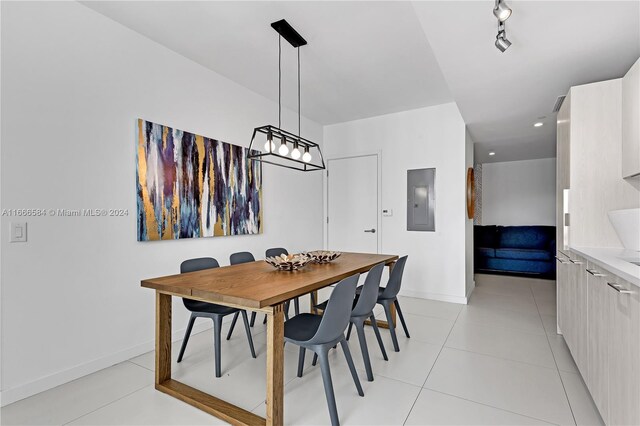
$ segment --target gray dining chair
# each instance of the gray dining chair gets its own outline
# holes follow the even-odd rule
[[[266,250],[265,255],[266,258],[279,256],[284,254],[285,255],[289,255],[288,251],[284,248],[271,248]],[[300,313],[299,302],[298,297],[293,299],[294,303],[294,310],[296,316]],[[287,317],[288,315],[290,304],[290,300],[285,303],[285,313]],[[255,318],[254,313],[252,316],[252,322]],[[254,325],[252,323],[250,325]]]
[[[255,258],[252,253],[248,252],[237,252],[230,255],[230,264],[235,265],[245,263],[254,262]],[[227,337],[228,341],[231,337],[236,323],[237,317],[234,317]],[[250,327],[253,327],[255,321],[256,311],[251,313]],[[265,314],[264,323],[266,323],[267,317]]]
[[[221,305],[184,298],[182,298],[184,305],[191,313],[189,321],[177,360],[178,363],[182,361],[187,344],[196,318],[201,317],[212,319],[214,327],[215,377],[221,377],[221,335],[223,318],[228,315],[234,314],[234,324],[239,314],[242,314],[248,341],[252,357],[256,358],[252,337],[250,330],[246,311]],[[180,264],[180,273],[185,273],[220,267],[216,259],[207,257],[186,260]]]
[[[360,397],[364,395],[344,333],[348,325],[359,275],[357,274],[339,281],[330,297],[323,316],[305,313],[296,316],[285,322],[284,327],[284,337],[285,343],[291,343],[299,346],[298,377],[301,377],[304,364],[305,350],[312,350],[319,358],[323,383],[332,425],[339,426],[339,421],[330,369],[328,351],[339,343],[342,348],[358,393]]]
[[[377,325],[373,311],[377,301],[381,279],[385,264],[381,263],[372,268],[368,273],[360,293],[356,298],[350,318],[350,322],[346,338],[348,341],[350,336],[352,328],[355,325],[365,366],[368,381],[374,380],[366,339],[364,327],[366,320],[370,320],[372,326],[382,353],[384,360],[388,362],[388,357]],[[326,301],[316,306],[318,309],[325,310],[327,303]],[[313,365],[317,363],[317,356],[314,354]]]
[[[400,290],[404,269],[408,256],[404,256],[399,258],[392,270],[386,287],[380,287],[377,302],[383,306],[386,316],[395,352],[399,352],[399,347],[395,327],[393,323],[391,308],[392,304],[395,305],[399,319],[402,324],[406,337],[411,338],[397,297]],[[362,293],[362,287],[358,287],[356,293]]]

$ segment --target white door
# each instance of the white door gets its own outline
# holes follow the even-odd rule
[[[328,218],[327,249],[332,250],[351,252],[378,253],[378,160],[377,155],[362,156],[328,160],[327,203]]]

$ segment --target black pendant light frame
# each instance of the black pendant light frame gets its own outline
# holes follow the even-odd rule
[[[301,119],[300,106],[300,54],[299,47],[308,43],[287,21],[283,19],[270,25],[279,33],[278,50],[279,65],[278,72],[279,95],[278,108],[278,126],[266,125],[254,129],[249,148],[249,159],[300,171],[307,171],[322,170],[326,168],[320,147],[318,144],[300,136]],[[281,38],[288,41],[294,48],[298,49],[298,135],[294,134],[281,128]],[[279,144],[286,143],[305,152],[314,151],[319,157],[319,162],[306,162],[301,159],[295,159],[288,155],[282,155],[278,152]],[[269,144],[269,148],[265,153],[258,147],[254,149],[254,143],[259,144],[255,136],[266,135],[265,139]],[[304,157],[301,152],[300,158]]]

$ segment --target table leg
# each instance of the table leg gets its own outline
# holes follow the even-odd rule
[[[155,383],[156,387],[171,378],[171,343],[172,333],[171,320],[172,322],[171,296],[156,291],[156,334],[155,363],[156,367],[155,372]]]
[[[267,387],[266,410],[266,426],[278,425],[277,426],[284,424],[284,309],[283,304],[273,306],[273,312],[267,315]]]

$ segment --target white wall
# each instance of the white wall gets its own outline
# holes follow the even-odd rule
[[[465,243],[466,217],[465,193],[466,177],[465,140],[465,125],[455,103],[440,105],[328,126],[324,128],[325,155],[328,159],[381,151],[382,209],[393,209],[393,217],[382,217],[381,232],[381,253],[409,254],[401,294],[466,303]],[[435,188],[436,202],[435,232],[411,232],[406,230],[406,193],[407,169],[436,168]]]
[[[2,300],[1,373],[2,404],[8,403],[152,349],[154,334],[154,292],[140,288],[140,279],[176,273],[182,259],[199,256],[214,256],[224,265],[233,251],[250,250],[259,258],[268,246],[284,246],[294,251],[322,246],[322,175],[306,174],[266,165],[264,169],[264,235],[140,243],[136,241],[135,138],[136,121],[139,117],[247,147],[254,127],[277,121],[277,105],[75,2],[2,2],[2,111],[1,208],[128,208],[128,218],[28,218],[28,242],[8,244],[9,217],[1,217],[1,266]],[[177,337],[186,324],[187,313],[178,299],[174,304],[174,329]],[[303,134],[316,142],[322,140],[322,127],[304,119]],[[283,123],[294,125],[297,121],[293,112],[284,110]]]
[[[472,217],[470,220],[466,214],[465,227],[465,263],[466,267],[465,271],[466,279],[465,293],[468,298],[475,286],[474,273],[474,222]],[[474,167],[474,143],[469,133],[468,129],[465,129],[465,164],[467,171],[469,167]]]
[[[556,162],[555,158],[492,163],[485,163],[482,167],[482,225],[546,225],[555,226],[556,180]]]

